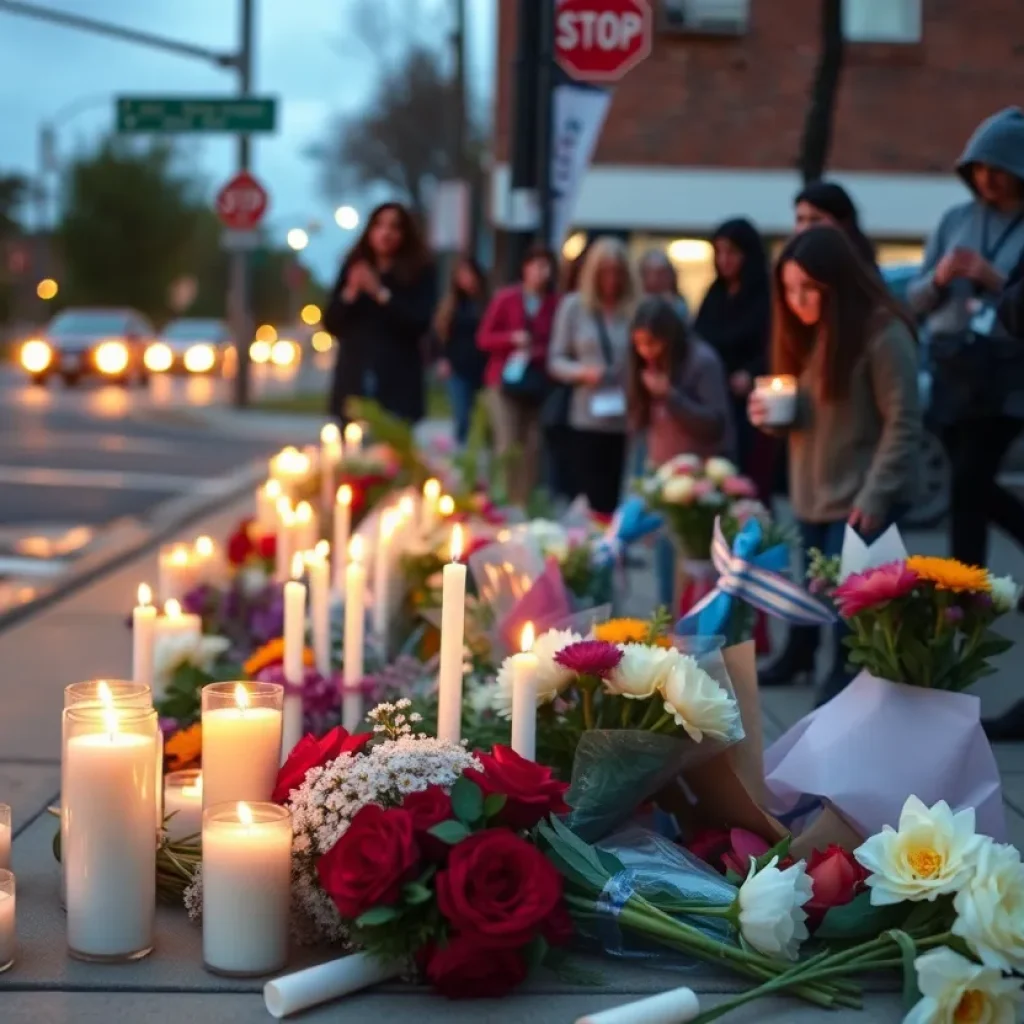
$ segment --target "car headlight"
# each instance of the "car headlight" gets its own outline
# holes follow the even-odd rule
[[[290,366],[295,362],[297,357],[295,344],[291,341],[286,339],[281,339],[274,343],[270,354],[270,358],[272,363],[277,366],[282,367]]]
[[[35,374],[41,373],[49,367],[53,360],[53,352],[50,346],[44,341],[40,339],[30,339],[23,344],[20,351],[20,359],[22,366],[27,372]]]
[[[261,339],[257,339],[251,345],[249,351],[251,362],[258,364],[264,364],[269,361],[271,354],[271,345],[268,341]]]
[[[119,341],[105,341],[97,347],[94,358],[96,366],[103,374],[116,375],[121,373],[127,368],[129,360],[129,354],[127,346]]]
[[[190,347],[185,353],[183,362],[186,370],[191,373],[206,373],[212,370],[216,362],[216,356],[214,348],[208,344],[198,344]]]
[[[163,343],[157,343],[147,347],[144,357],[144,363],[147,369],[155,373],[162,373],[171,369],[174,360],[173,353],[169,346]]]

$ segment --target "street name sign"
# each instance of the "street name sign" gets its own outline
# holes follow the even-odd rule
[[[158,97],[118,97],[116,101],[116,117],[117,131],[124,133],[218,133],[241,134],[274,132],[276,125],[276,99],[272,97],[208,97],[196,96]]]

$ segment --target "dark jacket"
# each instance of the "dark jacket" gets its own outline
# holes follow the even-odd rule
[[[998,316],[1008,333],[1019,339],[1024,340],[1024,254],[1009,275],[1000,298],[998,309]]]
[[[362,293],[352,304],[345,302],[342,295],[347,267],[342,268],[323,318],[324,328],[338,340],[338,346],[329,412],[344,420],[346,399],[351,396],[364,396],[376,399],[386,411],[414,423],[425,415],[425,373],[421,344],[429,328],[436,297],[433,269],[424,270],[417,279],[409,283],[400,282],[392,273],[381,274],[381,284],[391,293],[389,301],[382,304]]]
[[[489,357],[477,346],[477,334],[484,314],[484,306],[480,301],[464,297],[457,303],[453,315],[448,338],[437,340],[438,354],[449,362],[453,374],[475,388],[483,386],[484,370]]]

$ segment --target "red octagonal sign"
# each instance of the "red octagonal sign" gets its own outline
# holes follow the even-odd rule
[[[266,211],[268,203],[268,195],[260,182],[246,170],[237,174],[224,185],[217,195],[215,205],[217,214],[226,228],[235,231],[247,231],[255,229],[259,224]]]
[[[604,83],[618,80],[650,54],[653,34],[653,17],[649,0],[559,0],[556,12],[555,37],[555,54],[557,63],[572,78],[585,82]]]

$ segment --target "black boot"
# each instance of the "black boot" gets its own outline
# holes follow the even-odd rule
[[[982,726],[989,739],[995,742],[1006,742],[1024,740],[1024,699],[1011,706],[1008,710],[998,717],[993,719],[982,719]]]
[[[786,646],[780,657],[767,669],[759,674],[759,685],[765,687],[799,684],[813,682],[815,670],[815,660],[820,638],[820,628],[811,626],[792,626],[789,631]]]

